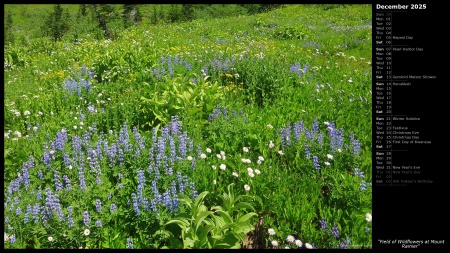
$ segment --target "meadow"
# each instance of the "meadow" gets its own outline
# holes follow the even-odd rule
[[[132,248],[136,249],[189,248],[372,248],[372,5],[287,5],[261,14],[157,24],[142,23],[119,32],[115,39],[101,39],[88,33],[77,38],[52,41],[48,38],[32,38],[4,48],[4,248]]]

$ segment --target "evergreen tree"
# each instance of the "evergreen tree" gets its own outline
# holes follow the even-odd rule
[[[63,16],[63,9],[60,4],[56,4],[52,13],[50,13],[48,17],[45,20],[44,24],[41,28],[42,31],[44,36],[50,36],[56,43],[56,41],[61,39],[63,35],[67,32],[69,28],[69,24],[67,14]]]
[[[142,16],[139,9],[139,5],[135,4],[123,4],[123,7],[122,16],[125,28],[140,23],[142,20]]]
[[[194,11],[194,4],[182,4],[182,10],[184,18],[187,21],[192,21],[194,17],[193,13]]]
[[[108,4],[94,4],[90,5],[92,6],[94,17],[97,22],[98,26],[102,29],[104,33],[104,37],[109,38],[111,34],[110,31],[107,26],[108,21],[110,21],[114,15],[114,10],[112,6]]]

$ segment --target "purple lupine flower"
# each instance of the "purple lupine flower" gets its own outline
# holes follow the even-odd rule
[[[32,212],[32,207],[29,203],[26,208],[26,212],[24,216],[24,222],[25,224],[29,222],[28,221],[29,216]]]
[[[321,168],[319,163],[318,158],[317,156],[313,156],[313,162],[315,169],[317,169],[319,172]]]
[[[157,204],[155,199],[152,199],[150,202],[150,207],[153,212],[156,212],[157,210],[156,204]]]
[[[82,148],[81,140],[80,136],[76,135],[72,137],[72,141],[73,155],[74,161],[79,162],[81,160]]]
[[[163,155],[164,154],[158,153],[155,160],[155,170],[160,167]]]
[[[314,139],[314,135],[313,131],[309,130],[305,130],[304,132],[306,136],[309,140],[313,140]]]
[[[53,194],[53,203],[54,209],[59,217],[60,221],[64,221],[64,215],[63,215],[59,199],[59,196],[57,194]]]
[[[330,137],[330,147],[333,152],[342,147],[343,144],[342,144],[344,133],[343,129],[336,129],[334,124],[335,123],[331,122],[328,127],[327,129]]]
[[[90,148],[88,148],[87,151],[87,158],[89,161],[89,167],[92,169],[90,170],[95,169],[97,172],[98,175],[98,171],[100,168],[99,162],[98,158],[97,153],[94,149]]]
[[[63,131],[58,131],[57,134],[56,139],[55,137],[54,141],[55,147],[54,145],[55,150],[60,150],[60,151],[64,150],[65,143],[67,142],[67,131],[64,127],[62,130]]]
[[[89,213],[88,211],[84,211],[83,215],[83,219],[85,226],[89,226],[90,224],[90,218]]]
[[[46,188],[45,190],[46,192],[46,196],[45,201],[46,201],[45,205],[46,209],[45,208],[46,214],[49,218],[51,218],[53,217],[53,213],[50,211],[54,209],[53,196],[53,194],[50,188]]]
[[[332,228],[332,232],[333,236],[337,239],[339,239],[339,229],[335,223],[334,224]]]
[[[180,172],[177,172],[177,179],[179,190],[180,193],[184,194],[184,186],[182,176]]]
[[[97,176],[96,178],[96,182],[99,186],[101,184],[101,180],[99,176]]]
[[[181,210],[179,209],[180,203],[178,197],[176,186],[176,182],[174,181],[171,182],[172,201],[173,210],[172,211],[173,213],[177,213]]]
[[[95,150],[96,159],[97,157],[98,161],[101,161],[103,159],[102,150],[103,137],[103,133],[102,131],[101,135],[96,144],[95,148],[94,152]],[[99,165],[98,168],[100,167]]]
[[[172,136],[169,136],[170,153],[169,161],[172,163],[175,161],[176,153],[176,149],[175,142]]]
[[[354,140],[354,135],[352,135],[354,134],[350,135],[351,142],[353,149],[353,153],[356,155],[358,155],[360,151],[360,147],[362,146],[362,143],[355,139]]]
[[[20,177],[16,179],[11,181],[10,184],[10,186],[12,190],[12,192],[17,192],[19,191],[20,183],[21,182],[23,181],[23,177]]]
[[[40,206],[38,203],[35,203],[33,207],[32,214],[33,220],[34,218],[34,223],[38,223],[39,222],[39,218]]]
[[[134,155],[135,157],[139,157],[140,155],[140,151],[144,149],[145,147],[144,143],[145,141],[145,137],[140,135],[140,133],[138,132],[136,127],[133,127],[133,134],[136,141],[137,145],[136,151]]]
[[[111,214],[112,213],[117,209],[117,207],[113,202],[110,207]]]
[[[141,206],[143,206],[146,211],[150,210],[149,201],[147,197],[146,197],[142,199]]]
[[[36,194],[36,198],[40,200],[42,200],[42,194],[41,187],[39,184],[38,192]]]
[[[133,242],[132,238],[127,238],[127,245],[126,243],[127,249],[133,249],[133,247],[134,249]]]
[[[226,109],[224,106],[222,109],[222,115],[224,116],[225,120],[229,120],[228,114]]]
[[[300,68],[300,63],[297,62],[290,66],[290,72],[294,72],[293,73],[298,71]]]
[[[140,201],[143,197],[143,187],[144,189],[146,178],[145,180],[144,170],[142,170],[138,169],[137,171],[138,183],[138,187],[137,185],[138,190],[138,194]]]
[[[83,133],[81,139],[81,144],[86,147],[90,147],[91,134],[88,130],[87,132]]]
[[[361,191],[365,191],[367,187],[368,186],[372,186],[372,184],[370,183],[368,183],[363,180],[362,181],[360,185],[360,189]]]
[[[347,248],[345,242],[346,241],[342,241],[341,243],[340,241],[340,249],[346,249]]]
[[[50,152],[44,152],[43,159],[43,161],[46,167],[51,168],[51,159]]]
[[[322,145],[323,143],[323,136],[322,132],[319,132],[317,136],[317,139],[318,143]]]
[[[157,204],[162,202],[162,200],[157,187],[156,182],[157,184],[156,180],[153,180],[152,183],[152,189],[154,196],[155,200]]]
[[[122,149],[120,148],[119,147],[117,151],[119,160],[119,165],[122,166],[124,165],[124,153]]]
[[[64,152],[63,155],[63,160],[66,167],[69,167],[71,165],[71,161],[68,153],[66,152]]]
[[[19,216],[22,212],[21,208],[19,207],[17,207],[16,210],[15,214],[16,212],[16,216]]]
[[[82,169],[83,168],[79,168],[79,173],[80,187],[82,191],[83,191],[87,190],[86,181],[85,183],[84,173]]]
[[[169,127],[163,127],[161,130],[161,134],[163,139],[166,140],[167,140],[169,133],[170,132]]]
[[[73,208],[72,206],[68,206],[67,208],[68,212],[67,219],[69,224],[69,228],[75,227],[73,226],[75,225],[72,217],[73,212]]]
[[[186,148],[187,140],[187,133],[185,132],[179,136],[179,141],[178,152],[180,156],[181,159],[184,159],[186,156],[186,152],[187,152]]]
[[[11,234],[13,235],[10,235],[9,239],[10,237],[10,244],[12,244],[16,241],[16,237],[15,234]]]
[[[59,173],[59,171],[57,170],[54,171],[54,176],[55,188],[57,191],[60,190],[64,189],[63,188],[63,186],[60,180]]]
[[[95,106],[89,103],[87,107],[89,113],[91,113],[91,114],[95,112]]]
[[[102,227],[102,223],[101,220],[97,220],[96,223],[97,228],[98,227]]]
[[[127,123],[125,122],[124,121],[123,126],[122,130],[119,133],[119,143],[117,144],[122,144],[124,148],[124,152],[127,153],[131,150],[133,144],[129,143],[129,137]]]
[[[179,135],[177,134],[181,133],[181,122],[178,121],[178,116],[176,115],[172,116],[171,115],[170,130],[171,134],[174,136]]]
[[[166,190],[162,195],[162,203],[164,206],[170,210],[172,210],[173,206],[172,208],[172,200],[170,196],[170,190]]]
[[[63,179],[66,185],[66,189],[70,191],[71,189],[70,179],[69,179],[67,175],[63,175]]]
[[[139,217],[140,213],[139,205],[137,197],[135,193],[132,193],[131,196],[133,204],[133,209],[135,210],[136,214],[137,217],[138,215]]]
[[[28,163],[24,163],[24,166],[23,171],[22,169],[23,176],[23,180],[25,188],[26,189],[28,189],[30,184],[30,181],[27,165],[25,165],[26,164]]]
[[[315,134],[319,132],[319,124],[317,119],[315,119],[313,123],[312,128],[313,134]]]
[[[196,158],[193,158],[191,161],[191,169],[195,170],[196,168]]]
[[[112,147],[108,149],[107,154],[109,158],[110,165],[112,168],[115,164],[115,159],[116,155],[118,152],[116,143],[114,143],[110,146]]]
[[[164,154],[166,146],[165,138],[160,137],[159,139],[158,137],[157,148],[157,153],[160,154]]]
[[[327,232],[325,233],[329,233],[330,232],[327,226],[327,224],[326,220],[322,217],[320,224],[322,229],[323,229]]]
[[[364,173],[362,170],[361,172],[359,168],[354,168],[354,175],[358,176],[358,177],[362,178],[366,177],[364,175]]]
[[[303,122],[297,123],[296,121],[293,125],[294,135],[294,139],[295,141],[299,141],[300,139],[300,137],[304,127],[304,123]]]
[[[101,202],[100,199],[96,199],[96,211],[99,212],[102,210]]]
[[[41,170],[38,171],[38,176],[40,180],[44,180],[44,178],[43,174]]]

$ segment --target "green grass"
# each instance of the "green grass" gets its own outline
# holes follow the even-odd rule
[[[4,130],[5,134],[5,187],[4,232],[14,238],[4,242],[6,248],[127,248],[132,239],[134,248],[221,247],[243,246],[242,233],[251,228],[262,234],[262,248],[272,248],[275,239],[281,247],[298,247],[285,241],[290,234],[303,243],[302,247],[337,248],[344,242],[348,248],[372,248],[371,225],[365,215],[372,212],[371,185],[361,189],[363,182],[370,183],[372,174],[371,13],[371,5],[292,5],[262,14],[192,21],[183,23],[150,25],[146,23],[120,31],[114,40],[99,39],[91,33],[80,32],[77,43],[67,36],[55,43],[47,38],[36,38],[30,35],[26,43],[16,43],[5,48]],[[38,21],[49,6],[19,8],[15,5],[7,5],[14,14],[14,24],[20,29],[32,28],[29,18]],[[246,200],[251,207],[242,205],[226,215],[213,206],[227,206],[221,197],[234,183],[234,195],[248,196]],[[178,201],[182,188],[189,199],[208,190],[201,206],[194,210]],[[169,220],[186,220],[194,222],[189,226],[177,226]],[[60,206],[45,204],[56,193]],[[38,216],[32,214],[33,206],[43,206]],[[234,225],[228,229],[221,229],[227,219]],[[183,126],[178,133],[171,127],[178,122]],[[84,211],[90,213],[90,224],[85,224]],[[251,212],[258,213],[243,222],[242,217]],[[332,226],[339,230],[339,238],[333,237]],[[77,151],[78,138],[83,139],[81,151]],[[101,201],[102,211],[96,209],[96,199]],[[328,225],[328,232],[320,226],[324,219]],[[69,178],[71,187],[69,191],[63,176]],[[117,206],[117,212],[109,211],[112,204]],[[276,234],[268,235],[268,228],[273,228]],[[208,230],[214,239],[205,239]],[[69,11],[77,11],[77,7],[70,5]],[[68,214],[73,220],[73,228],[68,221]],[[186,228],[198,229],[198,235]],[[86,190],[81,187],[84,177]],[[36,197],[41,190],[42,200]],[[25,223],[28,206],[30,213]],[[102,227],[95,225],[101,219]]]

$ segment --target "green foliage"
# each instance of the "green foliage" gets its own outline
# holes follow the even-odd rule
[[[197,77],[197,83],[184,76],[177,77],[157,82],[153,85],[146,83],[142,84],[143,93],[140,99],[142,103],[140,108],[141,118],[144,126],[159,128],[167,123],[170,119],[171,115],[178,115],[182,118],[198,117],[200,119],[206,120],[208,114],[211,110],[222,98],[221,88],[216,82],[212,83],[208,81],[208,77],[203,78]]]
[[[308,28],[301,26],[295,26],[285,25],[287,26],[282,26],[275,29],[272,34],[272,37],[276,39],[290,40],[295,39],[299,40],[303,40],[308,38],[310,33],[308,29]]]
[[[209,208],[203,204],[203,200],[209,192],[206,191],[199,194],[195,202],[185,196],[181,196],[180,200],[185,206],[185,211],[181,213],[165,224],[166,226],[170,224],[177,224],[181,229],[181,238],[183,242],[182,246],[184,249],[225,248],[239,248],[245,239],[245,235],[255,228],[250,219],[258,214],[251,212],[246,212],[247,209],[251,210],[254,208],[248,203],[239,201],[240,199],[250,196],[241,195],[235,198],[232,189],[232,183],[228,187],[228,193],[224,193],[223,198],[221,195],[222,206],[216,206]],[[182,245],[175,243],[174,248]]]

